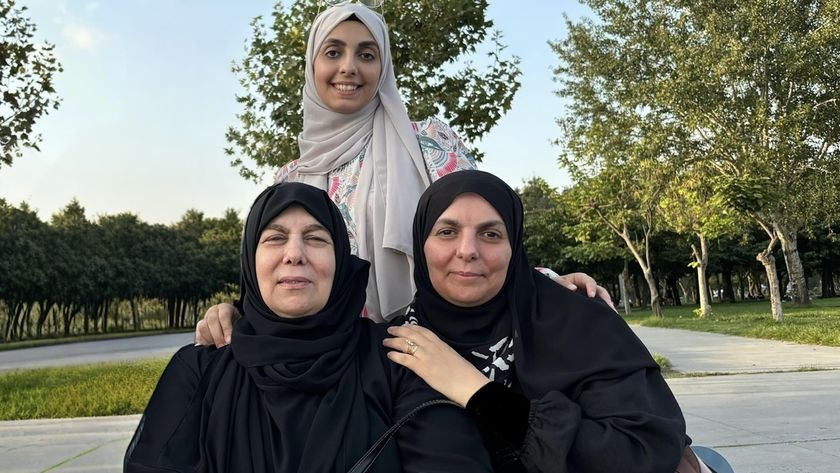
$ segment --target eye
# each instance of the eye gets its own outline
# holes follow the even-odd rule
[[[318,245],[328,245],[332,243],[331,239],[325,235],[315,234],[310,234],[305,237],[305,241]]]
[[[359,56],[363,61],[368,62],[373,62],[377,60],[377,58],[375,54],[371,52],[362,52]]]
[[[441,228],[441,229],[436,230],[435,235],[439,237],[451,237],[456,235],[456,231],[454,229],[450,228]]]
[[[494,230],[490,230],[488,231],[482,232],[482,236],[489,239],[500,239],[502,238],[502,234]]]
[[[332,59],[338,58],[340,56],[340,52],[338,50],[334,49],[329,49],[323,52],[325,57]]]
[[[267,235],[262,239],[263,243],[281,243],[287,241],[287,235],[280,233],[272,233]]]

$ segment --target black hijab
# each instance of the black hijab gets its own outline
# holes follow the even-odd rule
[[[413,237],[417,294],[413,312],[418,324],[428,327],[491,379],[509,385],[516,384],[529,399],[536,399],[550,391],[570,389],[584,379],[605,378],[637,369],[641,366],[656,366],[644,347],[614,312],[602,305],[563,288],[532,268],[528,262],[523,240],[524,212],[520,197],[505,182],[490,173],[474,170],[464,170],[446,175],[431,185],[421,197],[414,220]],[[503,287],[493,299],[478,307],[466,308],[454,305],[442,298],[432,286],[424,252],[424,244],[436,221],[458,196],[465,193],[474,193],[485,199],[500,215],[506,227],[511,248],[511,258]]]
[[[361,388],[356,350],[360,331],[359,316],[364,305],[369,263],[351,255],[346,228],[340,213],[324,191],[304,184],[285,183],[270,187],[256,199],[246,221],[241,253],[241,307],[244,317],[235,325],[228,362],[218,364],[217,372],[212,375],[204,401],[206,414],[201,429],[202,467],[210,470],[268,472],[273,471],[344,472],[363,454],[371,441],[364,395]],[[330,296],[324,308],[316,314],[296,319],[282,318],[272,312],[261,297],[256,274],[255,255],[260,233],[279,214],[292,205],[300,205],[330,232],[334,245],[336,267]]]

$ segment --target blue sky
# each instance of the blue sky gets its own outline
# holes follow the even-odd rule
[[[38,39],[53,42],[64,69],[55,83],[64,103],[36,126],[43,137],[41,152],[28,151],[10,167],[0,168],[0,197],[15,205],[27,200],[45,221],[75,196],[87,210],[87,217],[129,211],[152,223],[173,223],[189,208],[201,210],[208,216],[221,216],[225,208],[235,208],[242,216],[260,189],[270,183],[253,184],[241,178],[223,153],[225,128],[235,123],[237,82],[229,66],[244,55],[252,17],[270,14],[274,0],[18,0],[38,27]],[[564,36],[563,12],[577,18],[584,9],[576,3],[553,0],[492,0],[488,14],[503,33],[509,52],[522,58],[522,86],[508,115],[477,145],[487,154],[480,168],[495,173],[515,187],[536,174],[561,188],[570,182],[556,164],[557,148],[549,144],[560,132],[553,119],[562,113],[562,101],[554,95],[551,69],[558,64],[546,41]]]

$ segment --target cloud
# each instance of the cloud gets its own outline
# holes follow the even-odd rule
[[[86,8],[89,12],[90,11],[98,10],[101,5],[102,4],[98,1],[93,1],[86,4]]]
[[[62,31],[62,35],[71,42],[71,44],[77,48],[85,50],[94,50],[101,44],[103,35],[93,28],[77,24],[66,24]]]

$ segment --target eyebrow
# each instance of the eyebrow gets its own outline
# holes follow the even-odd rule
[[[309,233],[315,231],[323,231],[329,233],[329,231],[323,225],[316,223],[308,225],[303,229],[302,233]],[[266,226],[264,230],[273,230],[288,233],[288,229],[280,224],[271,223]]]
[[[329,38],[324,41],[323,45],[335,45],[347,47],[347,43],[344,41],[337,38]],[[368,41],[364,41],[358,44],[358,48],[373,48],[378,50],[378,44],[374,41],[370,40]]]
[[[489,221],[483,222],[477,225],[478,228],[486,228],[490,227],[499,226],[506,229],[504,222],[500,220],[491,220]],[[435,226],[440,225],[448,225],[458,227],[462,226],[460,222],[456,220],[447,218],[442,218],[435,221]]]

